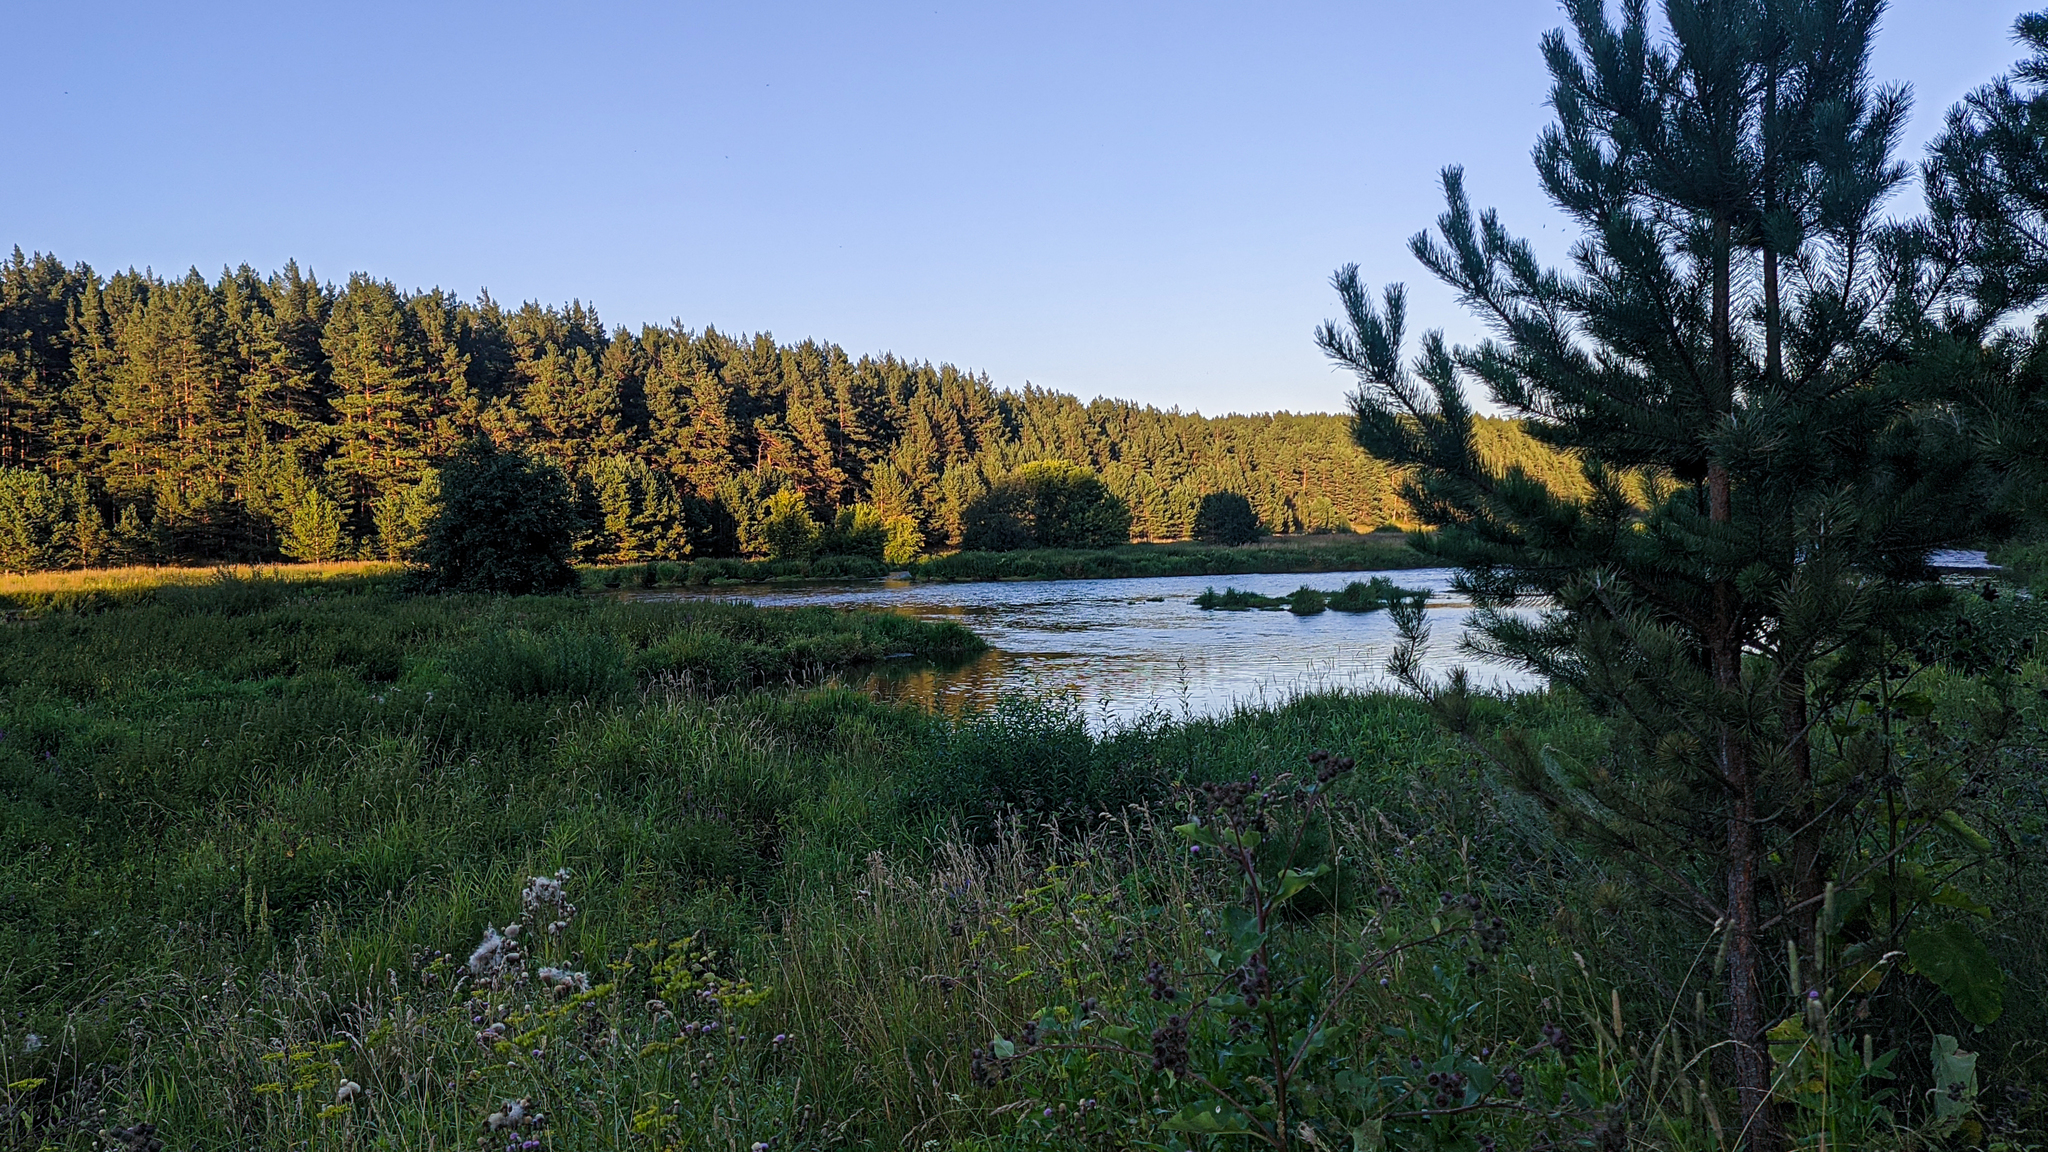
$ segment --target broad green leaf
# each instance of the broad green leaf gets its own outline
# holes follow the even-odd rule
[[[1953,922],[1913,932],[1906,940],[1906,953],[1914,968],[1947,993],[1960,1012],[1973,1023],[1988,1025],[2001,1015],[2005,974],[1981,940],[1964,924]]]
[[[1130,1027],[1113,1025],[1103,1027],[1100,1034],[1111,1043],[1127,1047],[1133,1046],[1139,1037],[1138,1030]]]
[[[1894,697],[1890,701],[1891,707],[1902,715],[1913,718],[1920,718],[1931,714],[1934,708],[1933,698],[1923,693],[1905,693]]]
[[[1261,937],[1256,916],[1253,912],[1240,905],[1232,905],[1226,909],[1224,919],[1229,939],[1239,958],[1258,946]]]
[[[1219,1103],[1211,1105],[1189,1105],[1164,1122],[1163,1126],[1169,1129],[1202,1134],[1231,1135],[1251,1134],[1254,1130],[1245,1123],[1245,1119],[1233,1109]]]
[[[994,1055],[1000,1058],[1011,1058],[1015,1056],[1015,1046],[1011,1040],[999,1038],[991,1044],[991,1050]]]
[[[1957,909],[1971,913],[1987,920],[1992,916],[1991,908],[1967,892],[1952,885],[1943,887],[1930,898],[1932,903]]]
[[[1290,869],[1282,872],[1280,887],[1274,899],[1276,905],[1284,902],[1308,887],[1318,878],[1328,870],[1328,865],[1320,865],[1308,871]]]
[[[1971,826],[1954,810],[1945,810],[1937,819],[1941,827],[1979,854],[1990,854],[1994,847],[1990,840]]]
[[[1194,843],[1212,847],[1219,847],[1223,844],[1211,827],[1195,823],[1189,823],[1174,827],[1176,832]]]
[[[1959,1051],[1956,1037],[1938,1033],[1933,1044],[1933,1061],[1936,1084],[1933,1100],[1937,1120],[1947,1121],[1965,1115],[1975,1108],[1978,1086],[1976,1070],[1977,1053]]]
[[[1381,1121],[1374,1119],[1365,1121],[1352,1130],[1353,1142],[1353,1152],[1381,1152],[1385,1147]]]

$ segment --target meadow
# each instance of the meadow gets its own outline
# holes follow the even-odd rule
[[[977,648],[966,631],[883,614],[557,598],[412,597],[376,573],[317,580],[224,573],[196,585],[129,583],[120,594],[58,601],[22,593],[0,646],[0,1146],[25,1148],[648,1149],[1245,1147],[1262,1114],[1251,1024],[1261,994],[1293,1014],[1329,1009],[1296,1105],[1378,1095],[1340,1131],[1318,1114],[1280,1127],[1289,1147],[1729,1147],[1735,1111],[1711,1059],[1714,933],[1671,915],[1623,869],[1574,848],[1523,798],[1497,784],[1477,746],[1402,696],[1324,695],[1216,718],[1161,718],[1095,735],[1060,702],[1014,700],[957,721],[878,703],[830,684],[834,671],[905,652],[939,659]],[[2025,909],[2044,876],[2039,669],[2028,665],[2016,751],[1957,810],[1996,841],[1952,880],[1981,896],[2010,982],[1999,1022],[1975,1030],[1904,970],[1883,973],[1881,989],[1835,989],[1817,1017],[1846,1044],[1786,1091],[1795,1133],[1843,1147],[1917,1147],[2038,1130],[2048,1024],[2040,1000],[2048,937]],[[1595,755],[1606,728],[1565,695],[1473,700],[1467,732],[1512,722],[1563,755]],[[1970,1107],[1933,1128],[1923,1100],[1939,1071],[1924,1042],[1869,1050],[1904,1015],[1979,1052]],[[1959,675],[1936,678],[1929,706],[1954,726],[1972,724],[1984,686]],[[1289,968],[1270,975],[1231,965],[1250,906]],[[1217,1091],[1176,1073],[1174,1051],[1194,1051]],[[1239,857],[1289,895],[1246,895]],[[1201,1016],[1195,988],[1236,1006]]]

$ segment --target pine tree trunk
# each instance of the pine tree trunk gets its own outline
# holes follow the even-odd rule
[[[1777,1143],[1769,1105],[1769,1069],[1762,1043],[1763,1026],[1757,938],[1759,867],[1756,833],[1757,791],[1743,734],[1725,721],[1719,725],[1717,758],[1731,794],[1726,839],[1727,912],[1730,1031],[1744,1137],[1753,1152],[1772,1152]],[[1712,314],[1718,416],[1732,414],[1735,400],[1731,290],[1732,236],[1726,216],[1715,221]],[[1717,688],[1730,695],[1739,691],[1742,653],[1739,600],[1732,573],[1722,573],[1713,585],[1714,629],[1709,652]],[[1732,524],[1732,479],[1724,462],[1713,459],[1708,468],[1709,518],[1717,527]]]

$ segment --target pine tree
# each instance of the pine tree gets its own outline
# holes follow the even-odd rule
[[[315,487],[308,486],[293,504],[281,529],[281,549],[287,557],[306,563],[324,563],[342,558],[348,549],[341,508]]]
[[[42,472],[26,469],[0,467],[0,572],[25,573],[65,566],[70,557],[66,509],[62,491]]]
[[[1412,365],[1403,362],[1404,295],[1397,285],[1375,302],[1349,267],[1335,279],[1347,318],[1321,330],[1320,346],[1358,374],[1355,438],[1370,454],[1410,470],[1405,493],[1474,603],[1478,648],[1575,689],[1611,720],[1616,736],[1600,765],[1576,766],[1508,731],[1492,748],[1516,782],[1547,803],[1566,827],[1661,886],[1700,923],[1725,934],[1726,1034],[1748,1142],[1776,1146],[1766,1028],[1804,1002],[1770,962],[1784,939],[1812,973],[1848,960],[1816,923],[1830,884],[1864,884],[1885,848],[1855,839],[1874,796],[1845,766],[1817,761],[1815,717],[1839,719],[1942,598],[1923,564],[1927,550],[1968,540],[1986,483],[1966,439],[1909,370],[1931,341],[1941,274],[1914,229],[1885,223],[1879,209],[1905,176],[1890,154],[1907,111],[1902,90],[1873,88],[1865,70],[1878,2],[1667,0],[1661,41],[1639,2],[1616,25],[1596,0],[1574,0],[1571,33],[1545,39],[1556,120],[1535,149],[1545,190],[1581,229],[1571,271],[1549,269],[1491,213],[1473,213],[1457,169],[1446,171],[1447,212],[1411,248],[1494,332],[1480,347],[1455,349],[1431,332]],[[1462,384],[1480,382],[1540,440],[1580,461],[1583,488],[1555,492],[1524,466],[1490,464]],[[1461,723],[1462,682],[1424,683],[1410,643],[1394,666]],[[1898,811],[1925,822],[1937,782]],[[1515,610],[1534,595],[1555,605],[1535,619]]]
[[[439,509],[440,495],[438,473],[430,471],[414,483],[397,485],[386,492],[373,509],[378,552],[387,560],[401,562],[413,561],[423,546]]]
[[[70,374],[69,314],[83,290],[90,272],[65,268],[55,257],[39,254],[29,258],[17,247],[0,269],[0,467],[42,467],[58,429],[58,406]]]
[[[429,431],[433,426],[430,360],[418,319],[401,293],[388,283],[357,274],[336,299],[322,339],[331,370],[334,453],[326,462],[327,475],[339,494],[345,517],[360,528],[369,528],[374,504],[395,484],[414,482],[424,469]]]
[[[2031,332],[1990,333],[1993,326],[2016,311],[2035,307],[2048,297],[2048,11],[2023,16],[2015,23],[2015,37],[2032,52],[2012,72],[1973,92],[1951,112],[1924,169],[1933,231],[1959,255],[1970,306],[1957,317],[1957,327],[1968,336],[1990,335],[1976,386],[1963,389],[1956,399],[1980,413],[1990,450],[2012,479],[2009,507],[2023,518],[2029,535],[2048,533],[2048,370],[2048,325],[2037,316]]]

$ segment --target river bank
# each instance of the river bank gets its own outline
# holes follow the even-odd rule
[[[1247,545],[1231,547],[1188,541],[1135,543],[1104,549],[1031,549],[1008,552],[954,552],[894,568],[869,557],[833,555],[798,559],[761,560],[707,558],[690,561],[587,567],[582,570],[585,588],[596,589],[762,585],[880,579],[893,575],[920,582],[978,583],[995,581],[1124,579],[1179,576],[1222,576],[1283,573],[1310,574],[1367,570],[1386,571],[1432,567],[1435,560],[1412,546],[1406,534],[1278,536]]]

